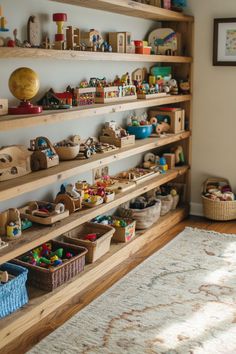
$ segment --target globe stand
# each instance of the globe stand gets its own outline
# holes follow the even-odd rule
[[[37,114],[42,112],[42,107],[40,106],[35,106],[28,101],[21,101],[18,107],[11,107],[8,109],[8,113],[13,115],[30,114]]]

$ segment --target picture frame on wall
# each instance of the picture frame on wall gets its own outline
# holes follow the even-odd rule
[[[213,50],[213,66],[236,66],[236,18],[219,18],[214,20],[214,29]]]

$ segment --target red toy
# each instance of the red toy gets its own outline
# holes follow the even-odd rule
[[[57,34],[55,34],[55,41],[58,42],[62,42],[64,41],[64,37],[63,28],[64,22],[68,21],[67,20],[67,14],[63,13],[54,13],[53,16],[53,21],[56,22],[57,26]]]

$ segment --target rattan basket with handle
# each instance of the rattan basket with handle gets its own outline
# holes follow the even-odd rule
[[[215,201],[210,199],[205,196],[205,194],[207,191],[207,187],[212,184],[213,185],[221,184],[230,185],[229,181],[227,179],[223,178],[208,178],[203,184],[203,189],[202,187],[203,192],[202,197],[203,209],[203,213],[205,217],[212,220],[223,221],[233,220],[236,219],[236,200],[234,201]]]

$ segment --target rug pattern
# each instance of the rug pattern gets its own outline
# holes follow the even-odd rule
[[[27,353],[34,354],[76,354],[222,354],[236,354],[236,235],[226,235],[191,228],[187,228],[165,247],[153,255],[123,278],[106,292],[77,314]]]

